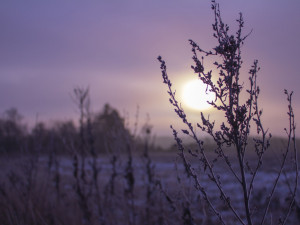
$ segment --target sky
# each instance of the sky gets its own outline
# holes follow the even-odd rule
[[[210,49],[215,46],[216,42],[212,35],[213,14],[208,0],[97,0],[83,1],[78,0],[26,1],[0,1],[0,112],[12,107],[18,108],[27,123],[32,125],[37,121],[50,121],[71,119],[76,120],[79,116],[71,97],[74,87],[89,87],[92,104],[92,111],[98,112],[106,102],[118,110],[127,119],[129,124],[133,124],[137,106],[140,108],[139,123],[144,123],[148,113],[155,135],[171,135],[170,124],[177,128],[184,128],[168,101],[167,88],[163,83],[157,58],[160,54],[167,63],[168,72],[179,97],[184,83],[198,76],[189,68],[193,64],[191,50],[188,40],[192,39],[205,49]],[[244,62],[242,69],[246,87],[248,77],[247,73],[254,59],[258,59],[261,69],[258,80],[261,90],[260,105],[263,109],[263,125],[275,135],[284,135],[283,128],[288,126],[286,98],[283,93],[283,89],[294,90],[294,108],[297,124],[300,124],[300,92],[298,88],[300,82],[299,57],[300,47],[299,43],[300,29],[300,0],[254,0],[250,1],[230,0],[219,0],[223,21],[230,24],[232,34],[237,27],[236,21],[239,11],[243,13],[245,23],[244,34],[253,31],[246,41],[242,51]],[[187,117],[194,123],[200,119],[198,111],[186,108]],[[214,110],[208,110],[203,112],[217,121],[222,117]]]

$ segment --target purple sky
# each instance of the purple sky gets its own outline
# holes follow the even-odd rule
[[[215,41],[212,37],[211,25],[213,21],[213,15],[210,9],[210,1],[192,0],[147,0],[57,1],[0,1],[0,108],[2,112],[13,106],[17,107],[28,122],[33,123],[38,113],[40,120],[77,118],[76,108],[70,97],[74,86],[90,87],[93,111],[99,111],[107,101],[123,114],[124,110],[129,113],[130,123],[133,123],[136,106],[140,105],[140,123],[144,122],[148,112],[156,134],[170,134],[169,124],[173,124],[178,128],[182,127],[169,104],[165,86],[163,85],[157,56],[161,54],[167,62],[170,76],[177,90],[180,92],[181,84],[194,76],[189,68],[192,63],[188,39],[192,39],[204,48],[209,49],[214,46]],[[299,65],[300,61],[300,47],[299,43],[300,31],[300,1],[292,0],[254,0],[250,1],[230,0],[219,0],[224,21],[231,25],[232,33],[236,27],[235,20],[241,10],[246,23],[245,33],[253,29],[251,36],[247,39],[243,50],[245,78],[253,60],[258,58],[261,68],[259,79],[261,90],[261,105],[264,110],[264,124],[275,134],[283,134],[282,129],[287,126],[286,112],[287,108],[283,89],[294,90],[294,102],[296,121],[300,121],[300,92],[298,88],[300,81]],[[186,111],[192,120],[198,117],[198,112]],[[218,115],[213,111],[208,111],[212,118],[218,119]]]

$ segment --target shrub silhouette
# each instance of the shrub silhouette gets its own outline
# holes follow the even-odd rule
[[[215,109],[223,113],[225,119],[217,129],[215,122],[201,112],[201,123],[197,123],[197,128],[212,137],[216,145],[214,150],[215,154],[213,160],[208,156],[209,152],[205,150],[203,140],[196,135],[195,128],[189,120],[183,109],[178,101],[172,88],[172,84],[168,76],[166,64],[162,57],[158,57],[161,67],[163,82],[168,86],[169,101],[174,107],[176,113],[187,128],[182,130],[184,134],[190,136],[197,144],[197,150],[186,149],[178,135],[178,131],[171,126],[186,172],[194,179],[195,186],[219,220],[221,224],[226,224],[226,220],[217,205],[218,202],[224,203],[225,208],[230,210],[239,224],[271,224],[266,221],[271,203],[276,200],[274,194],[287,162],[288,155],[291,154],[293,159],[290,165],[294,172],[289,199],[286,210],[279,219],[280,224],[286,223],[295,199],[298,180],[298,171],[297,154],[295,142],[295,130],[294,115],[292,105],[292,94],[285,90],[288,102],[288,109],[289,127],[286,131],[288,140],[287,146],[282,155],[282,159],[278,165],[278,171],[273,181],[272,187],[263,193],[264,203],[256,212],[253,197],[256,193],[255,180],[262,167],[265,155],[270,145],[271,134],[263,127],[261,118],[262,112],[258,104],[258,99],[260,91],[257,81],[257,74],[260,69],[256,59],[249,71],[249,84],[247,89],[240,81],[242,63],[241,50],[245,40],[250,35],[243,35],[244,20],[241,12],[237,20],[238,28],[234,35],[229,34],[229,26],[222,21],[219,5],[213,0],[212,9],[214,14],[213,35],[217,42],[217,46],[208,51],[204,50],[194,40],[189,40],[192,50],[194,64],[191,68],[199,78],[207,87],[207,91],[214,93],[216,97],[214,101],[209,102]],[[230,172],[235,178],[235,182],[243,196],[243,211],[238,210],[233,198],[236,194],[224,189],[222,182],[227,179],[217,172],[218,161],[223,161]],[[217,203],[212,200],[210,193],[200,178],[203,174],[207,175],[219,192],[220,198]],[[213,73],[204,64],[205,58],[213,58],[213,65],[218,72],[218,76],[215,83]],[[201,173],[197,173],[190,160],[190,156],[198,159],[201,166]],[[254,147],[249,147],[251,125],[256,131],[254,142]],[[248,93],[247,101],[241,102],[241,93]],[[250,158],[254,154],[256,158],[255,163],[250,163]],[[237,168],[233,165],[237,163]]]
[[[22,116],[18,111],[16,108],[10,108],[4,112],[4,114],[3,118],[0,118],[0,152],[2,153],[6,152],[7,153],[12,153],[22,151],[24,152],[25,148],[25,140],[24,140],[27,133],[26,131],[26,127],[22,124]]]

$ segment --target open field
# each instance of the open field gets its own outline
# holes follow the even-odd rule
[[[173,152],[153,152],[149,157],[135,152],[132,156],[126,154],[114,155],[99,155],[96,159],[88,156],[83,160],[69,156],[44,155],[10,156],[2,155],[0,167],[1,171],[0,202],[0,219],[3,225],[22,224],[150,224],[218,224],[218,221],[202,198],[199,192],[195,190],[193,180],[186,176],[181,159]],[[274,165],[279,164],[273,154],[269,154],[263,165],[263,169],[257,176],[253,193],[251,205],[256,207],[255,212],[258,220],[262,214],[261,210],[265,203],[267,196],[276,176],[276,171]],[[265,224],[277,224],[278,216],[287,209],[285,205],[289,191],[289,184],[293,178],[288,168],[279,181]],[[241,188],[225,165],[217,163],[214,170],[220,177],[223,188],[230,197],[234,207],[239,212],[243,213],[243,204]],[[216,187],[200,168],[200,163],[195,159],[191,158],[192,165],[197,173],[200,181],[204,186],[212,201],[225,219],[231,224],[237,223],[231,211],[223,204]],[[295,224],[300,223],[300,199],[297,195],[297,201],[294,205],[289,224]],[[238,170],[237,163],[233,162],[233,169]],[[249,163],[255,163],[254,159]]]

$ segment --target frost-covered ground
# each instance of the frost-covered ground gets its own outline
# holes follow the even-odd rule
[[[191,216],[196,224],[220,224],[202,197],[200,192],[195,189],[193,179],[185,174],[181,159],[172,153],[156,153],[151,155],[151,172],[153,176],[152,184],[148,179],[147,164],[146,159],[139,155],[134,155],[131,162],[134,182],[132,196],[126,195],[124,191],[128,185],[128,155],[118,155],[116,159],[112,164],[112,156],[99,156],[96,161],[98,181],[102,199],[106,199],[102,205],[105,217],[121,217],[127,221],[122,224],[139,224],[139,214],[145,209],[153,207],[153,213],[158,216],[159,212],[163,218],[164,224],[172,224],[176,221],[181,224],[178,219],[182,219],[186,208],[190,210]],[[63,196],[71,193],[74,199],[78,198],[75,185],[74,170],[74,158],[63,156],[52,158],[41,156],[37,158],[26,156],[27,157],[2,160],[1,167],[1,174],[2,185],[6,182],[5,187],[12,187],[12,176],[8,176],[13,171],[21,176],[26,177],[31,170],[31,176],[36,182],[49,176],[51,178],[47,184],[53,187],[55,191],[55,185],[59,184],[59,194]],[[276,160],[267,160],[262,169],[257,175],[254,184],[254,188],[250,205],[255,208],[253,217],[258,223],[268,196],[276,178],[278,172]],[[276,224],[279,215],[286,210],[286,205],[294,177],[292,171],[287,170],[279,179],[267,219],[267,224]],[[230,172],[227,166],[220,163],[215,165],[214,170],[219,177],[224,191],[230,199],[234,208],[243,217],[244,202],[241,186]],[[191,160],[192,166],[198,174],[198,178],[205,189],[210,199],[222,216],[235,224],[236,222],[232,213],[220,198],[220,193],[217,187],[204,172],[200,163],[195,160]],[[88,181],[83,186],[89,191],[88,184],[92,185],[93,170],[93,158],[86,158],[84,169]],[[294,207],[291,217],[292,221],[288,224],[300,224]],[[116,195],[110,195],[106,190],[113,182],[116,190]],[[146,193],[149,187],[152,191],[151,198],[147,200]],[[238,173],[239,169],[237,163],[233,161],[233,168]],[[109,207],[117,209],[111,213],[104,211]],[[80,157],[78,163],[78,174],[80,174],[81,164]],[[87,201],[96,200],[87,194]],[[135,212],[129,211],[134,204]],[[300,199],[298,195],[296,204],[300,203]],[[156,219],[152,224],[159,224]],[[250,181],[249,173],[246,180]],[[255,164],[255,160],[249,163]],[[166,200],[167,196],[171,201]],[[159,187],[157,180],[161,184]],[[147,215],[143,215],[144,220]]]
[[[194,180],[187,177],[184,171],[183,163],[179,157],[174,157],[173,154],[162,154],[161,158],[158,154],[154,156],[152,163],[154,170],[156,179],[160,180],[165,190],[171,195],[179,191],[184,192],[188,195],[189,201],[193,202],[198,201],[207,207],[205,201],[200,199],[201,193],[194,188]],[[279,165],[276,161],[269,161],[255,177],[252,203],[257,209],[256,213],[261,214],[261,210],[264,206],[268,196],[271,192],[271,190],[278,175]],[[214,168],[215,173],[219,176],[223,189],[231,201],[236,210],[243,215],[244,206],[242,188],[226,165],[220,165],[216,164]],[[276,212],[282,210],[282,206],[286,204],[290,191],[291,186],[295,178],[295,173],[292,171],[285,171],[280,178],[274,194],[272,203],[270,209]],[[220,195],[218,188],[203,171],[199,162],[192,160],[192,166],[198,173],[198,178],[208,194],[211,200],[217,207],[224,216],[232,216],[230,210],[225,206],[221,204]],[[133,157],[133,163],[135,178],[135,184],[136,188],[145,185],[146,174],[145,173],[145,161],[139,156]],[[112,170],[112,165],[108,156],[98,158],[97,162],[103,181],[107,182]],[[72,172],[72,160],[68,158],[60,158],[60,174],[70,175]],[[126,156],[122,156],[117,162],[116,171],[119,177],[124,176],[124,167],[126,163]],[[92,172],[91,163],[91,159],[87,159],[86,167],[87,171]],[[239,175],[239,168],[237,163],[233,162],[233,168]],[[245,177],[249,183],[251,179],[251,175],[249,172]],[[193,212],[196,214],[203,214],[203,209],[198,212]],[[296,200],[300,200],[299,196]]]

